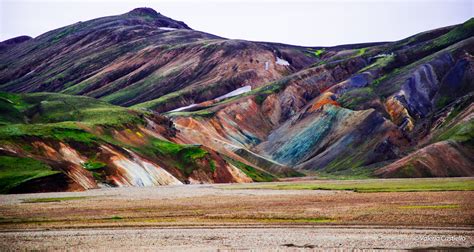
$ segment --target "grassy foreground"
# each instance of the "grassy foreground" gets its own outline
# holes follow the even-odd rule
[[[376,179],[354,180],[318,180],[307,182],[302,181],[294,182],[287,182],[267,184],[238,185],[226,186],[223,188],[230,189],[260,189],[283,190],[343,190],[366,193],[373,192],[408,192],[431,191],[474,191],[474,178],[424,178],[422,179]]]

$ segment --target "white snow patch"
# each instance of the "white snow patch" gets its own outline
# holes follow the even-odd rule
[[[247,92],[251,91],[251,87],[252,86],[248,85],[239,88],[224,95],[215,98],[215,100],[221,100],[239,95]],[[193,103],[193,104],[186,106],[181,107],[173,110],[167,112],[177,112],[189,109],[198,105]]]
[[[224,95],[217,97],[216,100],[222,100],[227,98],[236,96],[247,92],[251,91],[251,87],[252,86],[248,85],[239,88]]]
[[[281,58],[277,57],[276,64],[285,66],[289,66],[290,65],[289,62]]]
[[[197,106],[197,104],[190,104],[192,105],[185,106],[169,111],[170,112],[176,112],[185,110],[189,108],[191,108]]]
[[[391,57],[395,56],[395,55],[393,52],[389,54],[381,53],[383,54],[379,54],[373,57],[374,59],[378,58]]]
[[[159,29],[164,30],[170,31],[177,30],[177,28],[165,27],[159,27]]]
[[[267,60],[265,63],[265,70],[268,70],[269,68],[269,63]]]

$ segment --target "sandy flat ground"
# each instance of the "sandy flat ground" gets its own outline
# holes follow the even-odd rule
[[[182,185],[144,188],[106,188],[81,192],[72,192],[4,195],[0,195],[0,250],[62,250],[66,248],[75,249],[118,249],[125,250],[136,249],[185,250],[250,249],[281,250],[330,248],[387,249],[437,248],[441,247],[472,248],[474,244],[474,191],[428,192],[394,192],[360,193],[349,191],[311,190],[231,189],[225,185]],[[76,197],[72,199],[53,202],[31,203],[34,199],[60,198]]]
[[[11,232],[0,233],[0,249],[5,250],[11,249],[18,250],[45,250],[82,249],[105,250],[156,249],[172,251],[181,250],[249,250],[258,248],[259,250],[308,249],[328,248],[337,249],[345,248],[372,249],[401,249],[449,247],[464,248],[472,247],[474,243],[474,230],[423,229],[417,228],[406,229],[358,227],[298,227],[230,228],[163,228],[159,229],[149,228],[133,229],[129,228],[121,229],[86,229],[72,230]]]
[[[18,204],[27,199],[65,197],[85,197],[104,198],[114,200],[162,200],[208,196],[251,196],[255,195],[266,196],[291,195],[322,195],[344,193],[340,191],[318,190],[288,190],[284,191],[280,190],[241,190],[237,189],[231,190],[225,189],[226,186],[236,185],[234,184],[196,184],[192,185],[177,185],[154,187],[132,187],[110,188],[104,188],[78,192],[60,192],[44,193],[20,194],[0,195],[0,205]],[[263,184],[271,184],[269,183],[260,183]]]

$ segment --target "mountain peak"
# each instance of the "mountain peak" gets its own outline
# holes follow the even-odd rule
[[[156,12],[154,9],[147,7],[139,7],[141,8],[136,8],[129,12],[129,14],[139,16],[147,16],[156,17],[160,16],[160,13]]]
[[[185,22],[175,20],[165,16],[151,8],[147,7],[139,7],[141,8],[136,8],[129,12],[125,14],[126,16],[134,18],[144,19],[144,20],[153,22],[156,25],[160,27],[166,27],[178,29],[187,29],[191,30],[191,28],[184,23]]]

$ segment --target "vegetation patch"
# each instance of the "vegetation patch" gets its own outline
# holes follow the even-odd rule
[[[376,87],[380,86],[381,83],[401,73],[401,70],[397,68],[395,69],[393,69],[389,74],[385,75],[382,76],[372,82],[372,84],[375,88]]]
[[[341,95],[337,100],[339,104],[343,107],[353,110],[354,110],[360,105],[368,102],[372,100],[377,98],[371,87],[367,87],[363,88],[360,88],[351,90]]]
[[[15,110],[22,118],[27,119],[28,124],[45,124],[65,122],[80,122],[90,125],[106,125],[115,126],[130,123],[141,123],[143,122],[140,116],[144,112],[140,112],[110,104],[106,102],[87,97],[79,96],[75,96],[53,93],[37,93],[17,95],[17,94],[0,93],[0,109],[8,104],[10,110]],[[14,123],[19,121],[12,121],[9,123]],[[20,122],[24,123],[25,119]]]
[[[29,158],[24,158],[5,156],[0,156],[0,193],[7,193],[13,188],[21,184],[30,180],[48,176],[60,173],[59,171],[54,171],[47,165],[37,160]]]
[[[179,154],[186,160],[194,160],[198,159],[203,158],[208,154],[208,152],[196,146],[192,146],[190,147],[186,147],[181,150]]]
[[[192,116],[207,117],[207,118],[211,117],[215,115],[215,112],[208,109],[200,109],[202,110],[190,111],[180,111],[167,113],[167,115],[168,115],[172,117],[181,116],[185,117]]]
[[[96,161],[88,161],[83,164],[83,167],[88,170],[95,170],[100,169],[106,167],[106,164],[102,162]]]
[[[319,50],[315,50],[313,53],[316,57],[320,58],[321,57],[324,52],[325,54],[325,49],[317,49]]]
[[[119,216],[113,216],[105,219],[110,220],[120,220],[125,219],[123,217]]]
[[[149,139],[149,144],[144,146],[138,147],[130,147],[134,150],[146,156],[151,157],[155,157],[165,162],[169,165],[178,168],[186,177],[190,175],[195,169],[199,169],[200,165],[198,164],[198,160],[203,159],[208,159],[209,163],[211,160],[207,151],[201,148],[200,145],[182,145],[167,141],[154,138]]]
[[[21,123],[24,121],[24,117],[22,113],[15,107],[15,103],[11,100],[7,98],[2,96],[2,94],[0,94],[0,125],[10,123],[10,122]]]
[[[56,123],[54,124],[14,124],[6,125],[0,128],[0,139],[16,139],[21,138],[27,136],[31,136],[38,137],[46,139],[51,139],[61,141],[71,141],[80,142],[88,144],[95,142],[99,139],[91,134],[81,129],[74,123]]]
[[[430,43],[426,46],[425,50],[429,50],[433,48],[442,48],[448,46],[457,42],[464,39],[474,35],[474,18],[472,18],[467,21],[461,25],[458,26],[447,33],[437,38]]]
[[[411,205],[398,207],[401,209],[453,209],[461,207],[457,204],[447,204],[445,205]]]
[[[70,201],[75,200],[79,200],[87,198],[86,196],[79,196],[77,197],[61,197],[43,198],[38,198],[26,199],[21,203],[44,203],[55,202]]]
[[[151,142],[153,147],[160,153],[166,155],[175,155],[179,152],[184,148],[184,146],[167,141],[157,139],[153,139]]]
[[[382,68],[387,66],[395,60],[395,56],[394,54],[390,54],[388,55],[382,55],[379,57],[377,57],[376,61],[373,63],[369,65],[358,71],[359,73],[364,72],[371,69],[376,68]]]
[[[365,54],[367,50],[367,48],[361,48],[359,49],[358,50],[356,56],[361,56]]]
[[[444,121],[441,127],[442,128],[446,127],[448,125],[467,107],[473,102],[474,94],[472,95],[468,95],[462,98],[461,102],[454,104],[452,111],[450,112],[448,116]]]
[[[434,142],[449,140],[451,140],[456,141],[461,143],[465,143],[471,146],[474,146],[474,120],[465,123],[459,124],[453,127],[448,129],[435,138]]]
[[[56,43],[62,39],[70,34],[71,34],[76,30],[77,26],[73,25],[63,28],[62,29],[57,35],[53,37],[51,41],[52,43]]]
[[[349,180],[324,180],[313,182],[294,182],[274,184],[269,185],[267,184],[262,185],[238,186],[228,187],[231,189],[261,189],[284,190],[345,190],[363,193],[376,192],[407,192],[430,191],[474,191],[474,179],[452,178],[439,178],[437,179],[385,179]]]
[[[212,173],[214,173],[216,170],[216,164],[214,160],[211,160],[210,163],[210,168]]]

